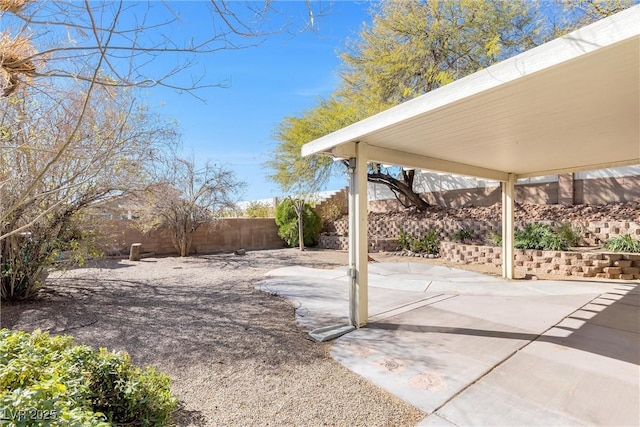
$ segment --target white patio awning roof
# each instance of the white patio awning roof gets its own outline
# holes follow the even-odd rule
[[[506,181],[509,173],[519,178],[640,163],[640,4],[607,18],[421,96],[304,145],[301,154],[325,153],[338,157],[354,157],[356,142],[365,142],[368,147],[367,160],[377,162]]]

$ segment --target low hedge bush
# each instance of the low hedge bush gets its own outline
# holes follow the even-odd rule
[[[140,426],[168,426],[177,402],[169,390],[170,378],[150,367],[141,369],[132,365],[129,356],[122,352],[114,353],[102,348],[96,351],[87,346],[77,345],[70,336],[50,336],[39,331],[32,333],[0,329],[0,414],[11,426],[97,426],[101,427],[125,425]]]

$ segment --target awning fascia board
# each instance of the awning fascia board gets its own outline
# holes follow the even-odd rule
[[[534,178],[544,176],[579,172],[593,170],[612,168],[628,166],[640,165],[640,140],[639,143],[639,155],[637,159],[615,162],[602,163],[583,166],[559,169],[548,170],[529,173],[519,174],[517,175],[517,179],[530,178]]]
[[[368,160],[378,163],[391,164],[417,169],[448,173],[467,176],[489,180],[504,181],[508,179],[508,173],[446,160],[404,152],[397,150],[379,147],[370,145],[368,152]]]
[[[431,157],[414,154],[392,149],[369,145],[368,148],[368,161],[378,163],[396,165],[401,166],[406,168],[448,173],[473,177],[482,179],[498,181],[508,181],[508,173],[499,171]],[[345,158],[356,157],[355,141],[334,147],[331,151],[326,154],[339,158]]]

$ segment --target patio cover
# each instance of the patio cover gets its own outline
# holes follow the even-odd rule
[[[320,153],[342,158],[353,158],[352,181],[350,196],[350,249],[353,278],[352,321],[355,325],[365,325],[367,318],[367,161],[501,181],[503,198],[503,276],[513,279],[513,207],[514,187],[516,179],[585,170],[640,164],[640,4],[628,9],[414,99],[306,144],[301,148],[304,156]]]

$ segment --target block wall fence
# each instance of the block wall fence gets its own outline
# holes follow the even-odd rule
[[[557,182],[516,184],[516,199],[519,203],[534,204],[600,204],[629,202],[640,199],[640,176],[633,176],[575,180],[571,178],[571,174],[560,175]],[[487,207],[501,202],[501,190],[499,186],[485,187],[425,193],[421,194],[430,205],[456,208],[472,206],[481,207]],[[387,200],[370,200],[369,205],[369,211],[379,213],[395,212],[404,209],[396,199]]]
[[[201,254],[221,252],[230,252],[240,249],[251,250],[274,249],[285,247],[285,242],[277,235],[278,229],[273,218],[230,218],[218,220],[213,224],[206,224],[197,229],[193,237],[191,249],[191,254]],[[169,233],[165,230],[161,229],[145,234],[133,227],[133,221],[117,221],[103,221],[99,226],[102,235],[109,236],[105,238],[98,244],[107,255],[124,255],[129,253],[129,249],[132,243],[142,243],[142,253],[152,253],[158,255],[173,255],[178,253],[174,247]]]

